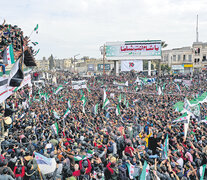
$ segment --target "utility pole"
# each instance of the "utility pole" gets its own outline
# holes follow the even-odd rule
[[[105,75],[105,53],[106,55],[105,50],[105,45],[104,43],[103,52],[103,75]]]
[[[105,47],[105,43],[103,47],[102,45],[100,48],[101,53],[103,56],[103,75],[105,75],[105,54],[106,56]]]
[[[197,14],[197,18],[196,29],[196,42],[198,42],[198,16]]]
[[[74,60],[73,58],[74,66],[74,73],[75,71],[75,57],[79,56],[81,54],[78,54],[74,55]]]

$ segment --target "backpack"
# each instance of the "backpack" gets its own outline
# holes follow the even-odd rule
[[[118,180],[128,180],[126,169],[122,167],[119,167],[118,170],[119,170],[118,175]]]
[[[123,150],[125,149],[125,142],[123,138],[122,137],[118,139],[117,140],[117,149],[122,151]]]

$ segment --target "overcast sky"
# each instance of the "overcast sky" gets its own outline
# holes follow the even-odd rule
[[[196,38],[196,15],[199,14],[199,41],[207,42],[207,14],[206,10],[207,4],[207,0],[131,0],[11,0],[9,1],[1,1],[0,21],[3,22],[4,17],[9,24],[17,25],[23,29],[25,35],[29,35],[35,26],[39,23],[39,35],[33,34],[31,40],[39,42],[39,46],[34,49],[41,49],[36,59],[40,59],[44,56],[48,57],[51,54],[58,58],[69,58],[77,54],[81,56],[100,57],[99,47],[108,41],[143,40],[164,40],[168,45],[168,49],[173,48],[192,45]]]

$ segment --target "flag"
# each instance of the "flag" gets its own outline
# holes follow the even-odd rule
[[[124,105],[126,105],[126,95],[124,98]]]
[[[19,87],[16,87],[13,91],[13,92],[17,92]]]
[[[34,31],[37,31],[38,29],[38,23],[34,29]]]
[[[184,123],[188,121],[188,115],[189,114],[185,113],[184,114],[171,122],[175,123],[180,122],[184,122]]]
[[[206,166],[206,164],[202,164],[204,165],[200,166],[199,173],[200,171],[200,180],[203,180],[204,178]]]
[[[40,49],[39,48],[36,52],[35,50],[34,56],[35,56],[39,53]]]
[[[38,45],[38,42],[33,42],[31,43],[35,46]]]
[[[199,121],[198,123],[206,123],[207,125],[207,117],[205,117],[205,119]]]
[[[87,87],[88,92],[91,93],[91,90]]]
[[[162,93],[160,86],[158,88],[158,95],[161,95]]]
[[[94,152],[90,150],[88,150],[86,154],[87,155],[80,155],[74,156],[74,160],[76,161],[85,160],[91,158],[93,156]]]
[[[81,99],[82,103],[83,101],[83,106],[85,106],[86,102],[86,97],[85,99],[84,92]]]
[[[8,65],[16,63],[15,62],[13,48],[12,44],[10,45],[4,50],[3,59],[4,64]]]
[[[187,122],[184,123],[184,139],[186,139],[189,126],[189,116],[191,115],[188,115]]]
[[[14,87],[20,86],[22,81],[23,81],[24,78],[24,74],[22,68],[22,64],[20,63],[20,59],[18,59],[13,66],[10,72],[8,80],[8,85]]]
[[[110,102],[107,97],[103,105],[102,109],[104,109]]]
[[[145,160],[142,172],[140,178],[140,180],[146,180],[146,178],[149,173],[149,166]]]
[[[55,123],[52,125],[51,126],[52,131],[53,130],[55,134],[58,134],[58,126],[57,122]]]
[[[164,156],[166,160],[168,156],[168,147],[169,146],[168,142],[169,144],[168,139],[168,134],[167,134],[164,144]]]
[[[134,84],[137,83],[138,83],[139,86],[141,83],[141,81],[137,75],[137,78],[134,83]]]
[[[184,106],[184,109],[190,113],[191,113],[196,116],[200,116],[200,105],[198,101],[197,100],[197,99],[192,100],[191,103],[189,102],[187,98],[185,98],[184,104],[183,108]]]
[[[35,157],[37,164],[44,164],[51,165],[52,161],[51,163],[51,158],[48,158],[36,152],[34,152],[35,156]]]
[[[119,103],[121,103],[121,100],[122,98],[120,93],[119,99]]]
[[[65,119],[70,112],[70,109],[68,108],[65,113],[63,117]]]
[[[44,96],[45,101],[47,101],[49,97],[48,93],[45,93]]]
[[[103,101],[104,102],[105,102],[107,97],[105,88],[104,90]]]
[[[135,171],[135,166],[128,163],[126,164],[128,169],[130,179],[133,179],[134,169]]]
[[[181,91],[180,87],[177,83],[176,85],[177,89],[180,91]]]
[[[68,101],[68,107],[70,110],[71,107],[70,98]]]
[[[129,105],[129,102],[127,101],[126,106],[128,109]]]
[[[59,99],[60,101],[63,97],[63,94]]]
[[[56,167],[56,162],[55,158],[48,158],[36,152],[34,152],[35,158],[39,169],[42,174],[46,174],[53,173],[55,171]]]
[[[56,119],[60,119],[60,117],[57,112],[53,111],[53,114]]]
[[[164,91],[166,83],[164,83],[162,89],[162,91]]]
[[[93,109],[94,109],[94,114],[96,115],[98,111],[98,104],[96,104]]]
[[[82,111],[85,115],[85,108],[83,104],[82,109],[83,107]]]
[[[54,94],[58,94],[63,88],[63,86],[61,85],[59,85],[55,92],[54,93]]]
[[[117,116],[121,114],[119,104],[117,104],[116,113]]]

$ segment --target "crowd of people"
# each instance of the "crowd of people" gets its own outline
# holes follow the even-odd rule
[[[24,50],[24,54],[26,52],[25,56],[27,56],[25,63],[27,66],[28,57],[32,56],[36,53],[35,52],[31,45],[29,45],[30,39],[28,36],[24,36],[24,34],[21,28],[16,25],[7,24],[5,19],[4,21],[0,26],[0,59],[3,59],[5,53],[4,53],[8,46],[12,45],[12,50],[14,55],[14,59],[16,60],[20,57],[22,56]],[[4,63],[4,65],[8,65],[6,64]],[[3,64],[3,62],[0,63]],[[31,66],[33,66],[32,64]]]
[[[192,99],[206,91],[206,74],[168,76],[154,77],[153,83],[139,83],[137,76],[141,80],[144,76],[131,73],[118,76],[100,76],[85,78],[87,87],[83,89],[73,89],[71,82],[85,79],[68,72],[56,72],[57,85],[46,79],[45,86],[24,87],[8,98],[5,103],[6,108],[2,107],[0,117],[2,134],[0,164],[0,179],[23,179],[27,180],[50,179],[56,180],[60,179],[79,180],[89,179],[100,180],[127,180],[131,179],[164,180],[190,180],[207,179],[206,172],[207,138],[207,124],[203,121],[207,116],[207,103],[201,103],[200,108],[200,116],[191,116],[187,136],[184,135],[184,126],[183,122],[172,122],[183,114],[173,108],[174,104],[187,98]],[[49,159],[55,159],[56,165],[54,172],[43,173],[37,158],[37,153]],[[128,82],[128,86],[119,87],[114,82]],[[192,82],[188,87],[182,84],[183,79]],[[12,118],[11,124],[3,122],[7,116]],[[162,94],[157,94],[157,87],[162,87]],[[105,97],[110,103],[103,107]],[[51,127],[57,124],[56,131]],[[176,78],[181,80],[174,84]],[[117,104],[120,108],[117,114]],[[58,86],[62,89],[57,91]]]

